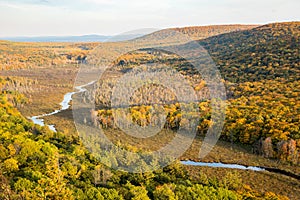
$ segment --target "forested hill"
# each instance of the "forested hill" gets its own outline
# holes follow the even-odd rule
[[[251,146],[253,153],[257,153],[268,158],[279,159],[299,166],[300,160],[300,107],[299,60],[299,32],[300,22],[289,22],[264,25],[253,29],[228,33],[201,40],[198,42],[208,51],[212,58],[220,68],[221,74],[228,92],[228,108],[226,112],[226,119],[224,129],[222,133],[222,139]],[[156,62],[172,66],[182,73],[186,79],[190,80],[199,97],[206,97],[205,81],[199,82],[199,76],[191,70],[190,64],[175,56],[166,58],[162,52],[152,52],[148,48],[143,50],[120,57],[114,69],[122,74],[141,64]],[[111,93],[109,92],[117,81],[109,77],[105,80],[99,81],[95,101],[99,109],[97,122],[103,127],[113,127],[113,118],[111,114],[111,110],[107,110]],[[145,92],[141,90],[134,97],[134,105],[140,105],[136,102],[142,101],[144,92],[154,94],[146,100],[163,104],[172,104],[174,98],[169,92],[157,90],[153,91],[149,88],[145,88]],[[201,101],[200,106],[206,112],[201,117],[198,129],[199,134],[205,134],[211,122],[209,104]],[[165,128],[174,130],[178,129],[178,108],[172,106]],[[139,113],[135,119],[142,126],[149,125],[147,121],[147,109],[136,109],[131,112]],[[165,95],[161,101],[161,94]]]
[[[300,57],[299,53],[300,45],[300,22],[291,22],[287,23],[277,23],[261,26],[254,29],[220,35],[199,41],[202,46],[207,49],[213,59],[220,67],[222,76],[226,81],[226,85],[228,92],[229,104],[226,121],[225,128],[223,132],[224,138],[236,142],[252,145],[254,152],[258,153],[270,158],[276,158],[289,161],[299,165],[300,131],[299,95],[300,61]]]
[[[199,26],[188,27],[178,28],[174,28],[164,29],[147,35],[136,39],[135,40],[143,43],[151,41],[153,44],[153,40],[154,41],[158,42],[159,41],[163,44],[167,43],[169,38],[173,38],[173,41],[176,36],[179,41],[183,39],[184,37],[182,38],[181,34],[183,34],[187,36],[192,40],[200,40],[204,39],[221,34],[229,33],[234,32],[252,29],[258,27],[258,25],[243,25],[236,24],[232,25],[221,25]],[[179,32],[179,34],[175,34],[175,32]]]
[[[253,29],[254,28],[258,27],[258,25],[248,25],[234,24],[232,25],[221,25],[201,26],[196,26],[180,28],[173,28],[169,29],[172,30],[177,31],[181,33],[186,34],[193,39],[203,39],[214,36],[227,33],[240,31]]]
[[[271,80],[280,77],[290,81],[299,80],[300,66],[299,67],[300,57],[299,51],[300,47],[300,22],[291,22],[287,23],[277,23],[261,26],[253,29],[219,35],[200,41],[200,44],[207,49],[212,57],[221,68],[221,71],[225,79],[232,82],[240,82],[266,80]]]

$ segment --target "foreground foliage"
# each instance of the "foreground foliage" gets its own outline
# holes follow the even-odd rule
[[[61,133],[57,133],[51,132],[48,128],[36,126],[26,120],[11,103],[7,97],[7,91],[1,91],[0,98],[0,170],[0,198],[3,199],[195,199],[199,198],[204,199],[285,199],[285,197],[279,196],[272,193],[261,194],[254,191],[250,188],[243,185],[237,174],[228,174],[222,181],[218,181],[204,177],[198,180],[192,180],[187,174],[180,164],[176,163],[170,166],[152,173],[136,174],[132,174],[120,172],[114,172],[103,166],[83,147],[77,137],[67,136]],[[2,85],[6,80],[1,80]]]

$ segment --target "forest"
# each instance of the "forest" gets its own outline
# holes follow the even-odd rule
[[[248,30],[221,35],[199,41],[208,51],[220,68],[221,73],[224,78],[228,99],[228,106],[226,114],[226,123],[221,137],[225,140],[240,144],[252,145],[252,152],[267,157],[287,161],[299,166],[300,158],[300,147],[299,76],[299,48],[299,33],[300,23],[284,23],[282,24],[272,24]],[[97,83],[96,89],[93,94],[96,104],[99,108],[98,119],[100,126],[106,128],[116,128],[111,109],[101,109],[109,107],[112,91],[122,73],[127,72],[139,65],[151,62],[163,63],[170,65],[180,72],[184,77],[190,81],[191,85],[197,92],[198,97],[203,100],[198,104],[201,118],[198,127],[199,134],[206,133],[211,121],[210,101],[204,101],[209,98],[209,92],[205,82],[195,71],[189,63],[173,55],[168,55],[166,60],[163,52],[159,52],[149,49],[129,53],[121,57],[110,70],[120,74],[115,77],[108,76]],[[128,123],[132,121],[143,127],[148,126],[151,122],[151,106],[147,106],[146,102],[156,105],[163,104],[168,114],[165,126],[166,129],[174,130],[178,129],[181,119],[180,106],[172,103],[177,101],[174,93],[158,86],[151,85],[141,88],[135,92],[130,102],[133,106],[128,117]],[[161,70],[158,64],[155,70]],[[147,96],[143,94],[152,94]]]
[[[175,163],[163,169],[150,173],[133,174],[111,170],[102,164],[94,157],[89,152],[76,137],[50,131],[48,128],[35,125],[24,118],[11,102],[8,97],[14,98],[14,94],[9,94],[8,90],[2,90],[0,102],[1,121],[0,125],[1,141],[0,146],[1,152],[0,157],[1,179],[0,195],[1,199],[191,199],[195,199],[199,198],[204,199],[246,199],[250,198],[254,199],[287,199],[287,197],[282,196],[269,192],[262,194],[241,183],[241,179],[237,173],[228,172],[226,176],[219,180],[208,178],[205,174],[195,179],[189,176],[186,171],[179,163]],[[1,79],[1,85],[5,85],[6,80]]]

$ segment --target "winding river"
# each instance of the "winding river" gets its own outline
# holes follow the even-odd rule
[[[236,164],[213,163],[200,162],[188,161],[182,161],[180,162],[184,165],[191,166],[200,166],[207,167],[224,168],[235,169],[246,170],[250,170],[258,172],[261,171],[267,171],[271,172],[285,175],[300,180],[300,176],[287,171],[274,168],[263,167],[251,166],[247,166]],[[90,83],[75,87],[76,91],[65,94],[63,101],[59,104],[61,105],[61,110],[56,110],[50,113],[37,116],[30,117],[29,119],[30,119],[36,124],[41,126],[45,126],[44,120],[43,118],[45,117],[54,115],[59,113],[70,108],[73,95],[87,91],[86,87],[95,83],[97,81],[95,81],[90,82]],[[55,132],[57,131],[55,127],[55,125],[47,125],[51,130]]]
[[[37,116],[29,117],[29,119],[33,121],[33,123],[41,126],[45,126],[44,120],[43,118],[45,117],[54,115],[66,110],[70,108],[71,105],[70,104],[72,100],[72,96],[75,94],[81,93],[86,91],[85,87],[86,87],[96,82],[94,81],[90,82],[90,83],[75,87],[76,91],[65,94],[62,102],[60,103],[61,109],[53,111],[53,112],[46,114],[39,115]],[[50,128],[49,129],[55,132],[57,132],[55,125],[46,125]]]
[[[213,167],[218,168],[222,168],[239,169],[244,170],[261,171],[265,171],[265,168],[251,166],[247,166],[235,164],[231,164],[215,163],[196,162],[193,161],[181,161],[181,162],[183,165],[196,166]]]

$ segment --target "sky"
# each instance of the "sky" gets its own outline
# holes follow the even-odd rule
[[[300,0],[0,0],[0,37],[31,36],[55,36],[78,35],[96,34],[105,35],[113,35],[144,28],[155,28],[159,29],[163,28],[220,24],[264,24],[273,22],[292,21],[300,21]]]

